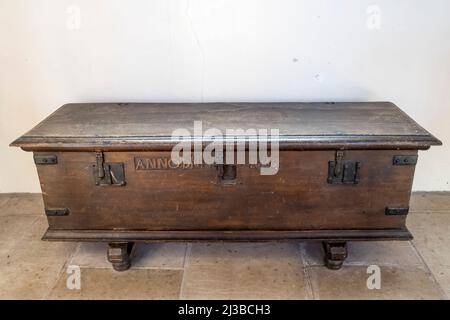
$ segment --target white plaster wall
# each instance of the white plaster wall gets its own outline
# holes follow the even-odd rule
[[[68,102],[135,101],[343,101],[390,100],[397,104],[422,125],[442,140],[445,145],[421,153],[414,185],[414,190],[450,190],[450,89],[450,1],[396,0],[367,1],[363,0],[332,1],[265,0],[121,0],[0,0],[0,192],[39,192],[39,185],[31,154],[7,146],[10,142],[29,129],[61,105]]]

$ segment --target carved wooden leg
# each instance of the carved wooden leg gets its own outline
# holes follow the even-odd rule
[[[341,268],[344,261],[347,257],[347,246],[346,242],[322,242],[325,253],[325,265],[330,269],[336,270]]]
[[[131,265],[131,257],[134,251],[135,243],[133,242],[116,242],[112,243],[109,243],[107,254],[108,261],[112,263],[114,270],[119,271],[124,271],[128,269]]]

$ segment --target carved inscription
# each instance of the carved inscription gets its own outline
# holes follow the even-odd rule
[[[174,163],[170,157],[155,157],[149,158],[145,157],[135,157],[134,161],[135,165],[135,170],[159,170],[180,169],[182,170],[191,169],[209,167],[213,166],[211,165],[204,164],[182,163],[180,164]]]
[[[215,164],[194,164],[193,162],[189,163],[182,163],[180,164],[174,163],[170,157],[135,157],[134,160],[135,170],[185,170],[202,168],[215,167]],[[256,168],[267,167],[258,163],[256,164],[239,164],[236,166],[241,167]]]

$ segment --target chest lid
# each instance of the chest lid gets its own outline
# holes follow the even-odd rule
[[[281,149],[360,148],[386,148],[390,149],[405,148],[425,149],[432,145],[438,145],[442,143],[419,125],[395,105],[389,102],[353,102],[349,103],[96,103],[68,104],[64,105],[31,130],[10,144],[28,150],[47,150],[52,149],[95,150],[168,149],[181,140],[172,138],[175,129],[184,129],[191,133],[190,140],[207,142],[213,139],[200,135],[209,129],[218,129],[222,135],[214,138],[219,139],[233,138],[238,141],[250,138],[242,135],[227,136],[227,130],[246,130],[253,129],[257,132],[261,129],[278,129],[280,135],[276,138],[269,136],[267,140],[278,139]],[[201,121],[201,131],[198,131],[198,121]],[[197,131],[193,131],[196,121]]]

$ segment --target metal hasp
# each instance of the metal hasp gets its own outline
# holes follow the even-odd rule
[[[125,180],[124,167],[124,163],[104,163],[104,157],[103,152],[96,152],[96,163],[92,165],[95,182],[96,186],[125,186],[126,182]]]
[[[357,184],[359,181],[359,175],[361,166],[360,162],[344,160],[344,151],[337,151],[336,154],[335,161],[329,161],[328,166],[328,178],[327,180],[329,184]]]

